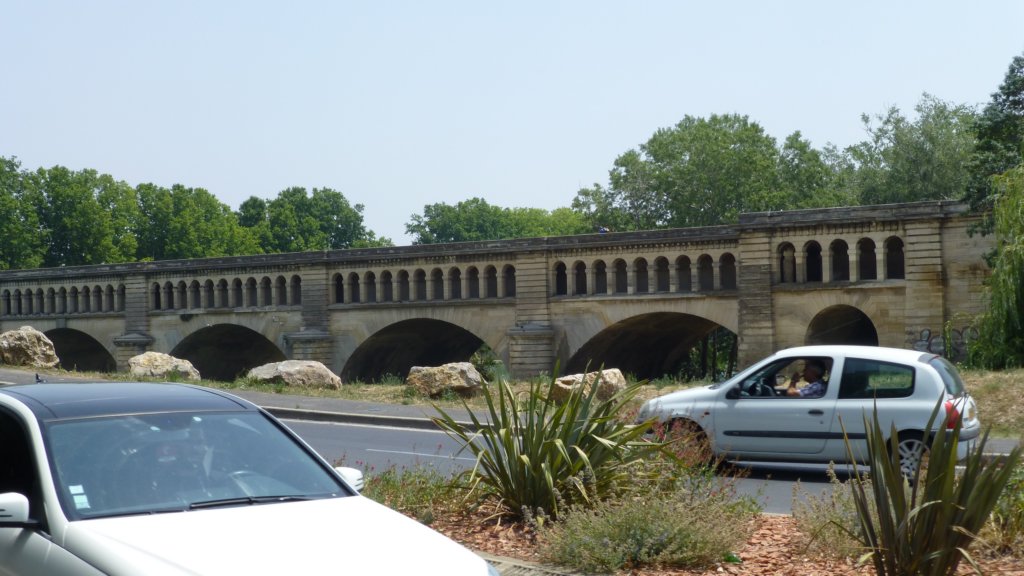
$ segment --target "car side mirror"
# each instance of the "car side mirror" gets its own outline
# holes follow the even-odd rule
[[[334,468],[336,470],[346,483],[358,492],[362,492],[365,483],[363,471],[349,467],[339,466]]]
[[[0,494],[0,527],[34,527],[37,522],[29,520],[29,502],[27,497],[20,493],[11,492]]]
[[[728,390],[726,394],[726,399],[737,399],[741,397],[741,392],[739,383]]]

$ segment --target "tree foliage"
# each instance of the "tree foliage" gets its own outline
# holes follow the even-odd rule
[[[977,113],[971,108],[942,101],[925,93],[915,108],[916,119],[907,119],[896,106],[889,108],[885,113],[873,116],[863,115],[862,121],[870,139],[850,147],[847,151],[856,168],[854,179],[860,204],[880,204],[942,199],[958,199],[963,196],[969,177],[966,167],[974,148],[975,140],[972,128]]]
[[[481,198],[473,198],[454,205],[439,203],[425,206],[422,215],[414,214],[406,225],[406,232],[414,236],[414,244],[428,244],[452,242],[478,241],[530,237],[555,236],[585,233],[591,231],[581,215],[566,209],[561,209],[550,212],[535,208],[505,208],[492,205]]]
[[[362,214],[363,204],[351,205],[340,192],[327,188],[314,188],[311,195],[303,187],[294,187],[282,190],[274,200],[266,201],[252,196],[243,203],[236,215],[245,228],[249,230],[266,252],[296,252],[316,250],[340,249],[371,245],[389,245],[391,240],[378,238],[364,227]]]
[[[997,250],[990,282],[990,297],[989,308],[979,323],[979,338],[973,341],[969,350],[972,363],[984,367],[995,369],[1024,366],[1024,164],[1019,166],[994,179],[995,202],[994,211],[994,228],[997,240]]]
[[[965,197],[975,211],[990,214],[995,198],[991,178],[1019,165],[1024,154],[1024,53],[1012,60],[1004,79],[997,92],[993,93],[990,103],[985,106],[976,123],[976,142],[973,154],[968,164],[970,178]],[[992,230],[990,220],[985,231]]]
[[[26,197],[19,163],[14,159],[0,157],[0,216],[0,236],[3,240],[0,244],[0,269],[22,269],[39,267],[43,261],[45,246],[45,237],[39,223],[37,213]]]

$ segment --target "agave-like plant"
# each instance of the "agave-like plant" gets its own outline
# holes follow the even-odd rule
[[[933,576],[954,574],[961,561],[965,560],[978,569],[968,549],[985,523],[1021,456],[1021,447],[1016,447],[1008,454],[989,459],[984,453],[989,431],[984,433],[976,447],[958,468],[957,454],[960,426],[959,419],[935,433],[933,427],[942,403],[931,413],[923,445],[929,447],[927,458],[908,475],[901,468],[896,429],[890,431],[888,444],[878,422],[876,406],[872,419],[865,415],[865,427],[867,431],[867,463],[870,468],[870,480],[855,463],[853,467],[853,494],[860,530],[856,535],[865,547],[878,576]],[[851,461],[855,462],[848,438],[847,449]]]
[[[470,421],[464,425],[438,406],[434,423],[476,456],[475,466],[466,472],[471,490],[481,489],[500,498],[506,510],[513,516],[542,514],[555,519],[563,507],[576,503],[586,503],[617,492],[646,473],[654,473],[655,468],[642,466],[646,459],[663,450],[663,444],[643,440],[649,426],[631,424],[619,418],[620,413],[639,391],[639,384],[631,385],[607,399],[598,399],[599,382],[593,382],[588,391],[581,386],[560,403],[549,399],[557,380],[551,377],[546,390],[541,382],[535,381],[526,392],[518,396],[506,380],[499,381],[493,390],[485,385],[483,392],[487,407],[487,421],[483,422],[466,406]]]

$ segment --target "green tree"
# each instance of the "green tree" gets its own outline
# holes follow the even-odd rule
[[[269,234],[269,244],[263,244],[267,252],[291,252],[349,248],[358,243],[378,242],[374,235],[367,231],[363,223],[363,204],[351,205],[341,193],[328,188],[313,189],[312,195],[308,195],[305,188],[293,187],[280,192],[276,198],[266,203],[265,216]],[[259,205],[251,199],[242,207],[242,216],[247,225],[262,222],[258,217]],[[257,236],[265,242],[268,236],[257,230]]]
[[[966,166],[976,143],[972,129],[977,114],[972,108],[942,101],[926,93],[915,107],[916,119],[912,121],[905,117],[897,107],[891,107],[883,114],[861,117],[870,139],[846,149],[855,168],[854,185],[861,204],[878,204],[961,198],[967,186],[969,176]]]
[[[990,300],[988,309],[979,322],[979,337],[970,344],[969,353],[971,362],[982,367],[994,369],[1024,366],[1024,165],[1019,166],[994,179],[994,229],[997,241],[997,247],[990,284]]]
[[[26,198],[23,177],[18,161],[13,158],[0,157],[0,215],[0,240],[0,269],[23,269],[39,267],[43,263],[45,248],[45,237],[41,230],[35,208]]]
[[[175,185],[169,189],[150,184],[137,186],[140,209],[139,226],[139,260],[179,259],[251,254],[260,254],[262,250],[251,231],[239,225],[237,217],[229,208],[204,189]]]
[[[964,199],[969,202],[974,211],[991,214],[995,198],[991,180],[994,175],[1001,174],[1021,163],[1024,152],[1024,53],[1012,60],[1003,82],[992,96],[990,103],[985,106],[976,123],[976,143],[971,157],[968,163],[969,181]],[[991,231],[992,222],[989,218],[983,231]]]
[[[786,138],[779,154],[778,174],[782,190],[787,194],[786,208],[811,208],[849,205],[850,201],[849,197],[843,197],[836,193],[839,182],[839,171],[830,161],[830,156],[816,149],[797,131]]]
[[[583,216],[565,208],[550,212],[535,208],[504,208],[492,205],[480,198],[473,198],[454,205],[439,203],[425,206],[422,216],[414,214],[406,225],[406,232],[414,236],[414,244],[426,244],[567,235],[589,232],[589,227]]]
[[[779,173],[780,155],[775,141],[756,123],[741,115],[728,114],[699,118],[687,116],[673,127],[659,130],[637,150],[628,151],[617,158],[609,175],[609,188],[597,187],[580,190],[572,206],[597,226],[613,222],[627,229],[702,226],[735,222],[741,212],[782,209],[787,199]]]
[[[93,170],[73,171],[61,166],[48,169],[40,169],[33,173],[26,174],[25,183],[47,239],[47,249],[42,265],[48,267],[96,264],[125,260],[114,243],[114,231],[111,213],[99,201],[98,192],[106,178],[102,178]]]

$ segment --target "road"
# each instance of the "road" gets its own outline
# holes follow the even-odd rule
[[[469,453],[457,454],[459,445],[442,432],[374,426],[286,420],[286,424],[332,464],[341,464],[367,470],[382,470],[392,467],[406,469],[421,465],[430,466],[447,475],[471,467],[474,460]],[[829,489],[825,466],[799,465],[750,464],[744,466],[748,476],[738,480],[738,493],[758,498],[767,513],[790,513],[797,480],[802,493],[820,494]]]

